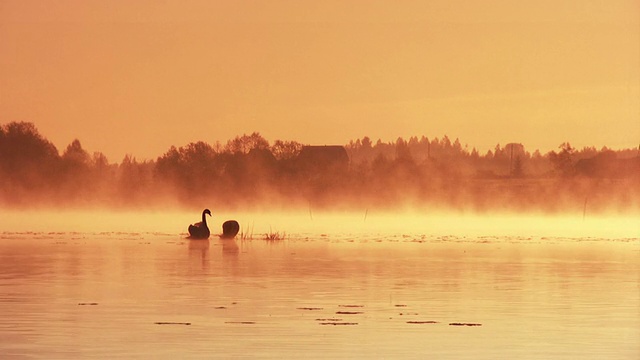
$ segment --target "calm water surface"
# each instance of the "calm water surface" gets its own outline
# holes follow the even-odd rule
[[[474,235],[452,229],[449,234],[418,231],[402,234],[382,231],[349,233],[343,230],[290,233],[284,241],[265,241],[256,233],[253,240],[187,241],[179,228],[176,232],[91,231],[68,225],[70,232],[50,225],[35,226],[36,231],[26,231],[22,225],[3,224],[0,233],[0,351],[2,359],[213,358],[317,358],[560,359],[640,359],[640,240],[636,237],[574,237],[524,234]]]

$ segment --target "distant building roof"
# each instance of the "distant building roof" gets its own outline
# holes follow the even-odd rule
[[[342,146],[303,146],[303,147],[297,159],[302,162],[303,167],[311,166],[317,169],[325,169],[333,167],[347,167],[349,163],[349,158],[346,149]]]

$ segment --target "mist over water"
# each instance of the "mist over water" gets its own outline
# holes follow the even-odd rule
[[[410,210],[434,212],[491,213],[500,212],[567,214],[640,214],[640,160],[637,149],[610,150],[588,147],[578,150],[567,143],[543,155],[537,150],[531,153],[519,142],[499,146],[483,155],[445,136],[441,139],[424,137],[385,143],[379,141],[374,144],[367,136],[345,145],[311,146],[292,141],[276,140],[272,145],[258,133],[236,137],[223,146],[200,141],[177,147],[173,146],[154,160],[139,161],[128,155],[119,163],[112,163],[100,152],[89,154],[76,139],[61,153],[30,123],[10,123],[0,127],[0,207],[23,209],[50,208],[132,210],[199,209],[213,206],[224,211],[355,211],[388,212]]]
[[[334,212],[305,210],[276,212],[242,212],[230,210],[218,212],[213,208],[213,216],[207,220],[213,234],[221,234],[222,222],[232,219],[239,221],[243,234],[252,233],[258,237],[270,232],[282,232],[292,235],[310,234],[351,235],[415,235],[436,236],[451,235],[475,237],[480,236],[513,236],[611,238],[640,238],[640,226],[635,215],[593,215],[589,216],[571,215],[518,214],[506,212],[481,215],[450,212],[387,211],[383,212],[366,211],[358,212],[348,211]],[[199,221],[200,209],[189,212],[183,210],[149,211],[48,210],[30,211],[1,209],[0,231],[21,232],[83,232],[90,233],[113,232],[156,233],[185,235],[189,224]]]
[[[296,1],[45,1],[0,0],[0,227],[0,360],[63,359],[525,359],[640,359],[640,66],[640,1],[358,1]]]
[[[224,220],[234,218],[253,230],[251,239],[221,240],[214,236],[208,240],[186,240],[186,225],[199,219],[199,212],[3,211],[0,229],[0,313],[7,314],[0,326],[0,347],[8,358],[175,358],[196,359],[241,357],[264,358],[330,357],[335,358],[422,358],[432,356],[444,359],[547,358],[605,358],[636,359],[640,352],[639,274],[640,234],[635,218],[597,218],[497,215],[489,216],[433,213],[324,213],[256,213],[214,212],[209,223],[214,234]],[[269,231],[286,231],[285,240],[265,241],[262,236]]]
[[[422,141],[326,147],[302,147],[293,142],[272,147],[257,134],[233,139],[223,151],[201,142],[170,150],[155,161],[139,162],[129,157],[114,165],[98,154],[90,157],[77,141],[61,155],[28,124],[13,124],[0,131],[0,150],[14,155],[0,159],[0,314],[10,314],[0,326],[0,347],[9,358],[219,358],[239,357],[424,358],[467,359],[610,358],[637,359],[640,352],[639,275],[640,235],[637,157],[632,152],[580,151],[565,145],[560,152],[533,156],[514,144],[486,157],[467,152],[447,141]],[[212,234],[209,240],[187,240],[187,226],[200,221],[203,208],[213,211],[207,221]],[[241,225],[236,239],[218,239],[224,221],[234,219]],[[506,153],[520,153],[517,167]]]

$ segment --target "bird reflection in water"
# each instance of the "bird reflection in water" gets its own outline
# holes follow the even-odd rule
[[[222,237],[215,243],[211,244],[212,240],[190,240],[188,247],[190,261],[199,261],[199,267],[203,270],[209,270],[211,263],[210,248],[213,244],[215,251],[215,247],[220,246],[223,260],[226,264],[222,268],[231,266],[233,268],[237,262],[240,251],[238,244],[234,238],[227,238]],[[214,258],[216,257],[214,252]]]
[[[235,238],[239,231],[240,227],[238,222],[234,220],[229,220],[224,222],[222,226],[224,232],[219,236],[222,247],[223,256],[231,255],[232,256],[237,257],[239,250],[238,244],[236,242]]]
[[[239,252],[239,248],[237,243],[235,239],[232,239],[220,238],[219,242],[221,243],[223,255],[233,255],[237,256]]]
[[[210,243],[208,239],[202,240],[190,240],[188,248],[189,250],[189,257],[193,259],[194,258],[199,257],[201,260],[201,265],[203,270],[209,267],[209,251]]]

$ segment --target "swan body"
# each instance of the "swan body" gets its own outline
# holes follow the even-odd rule
[[[210,231],[207,225],[206,220],[206,215],[212,216],[209,209],[205,209],[202,213],[202,221],[191,225],[188,228],[189,234],[190,234],[189,238],[194,239],[208,239],[210,235]]]
[[[223,223],[222,227],[223,229],[223,233],[220,237],[224,239],[232,239],[236,236],[239,231],[240,227],[238,222],[234,220],[228,220]]]

